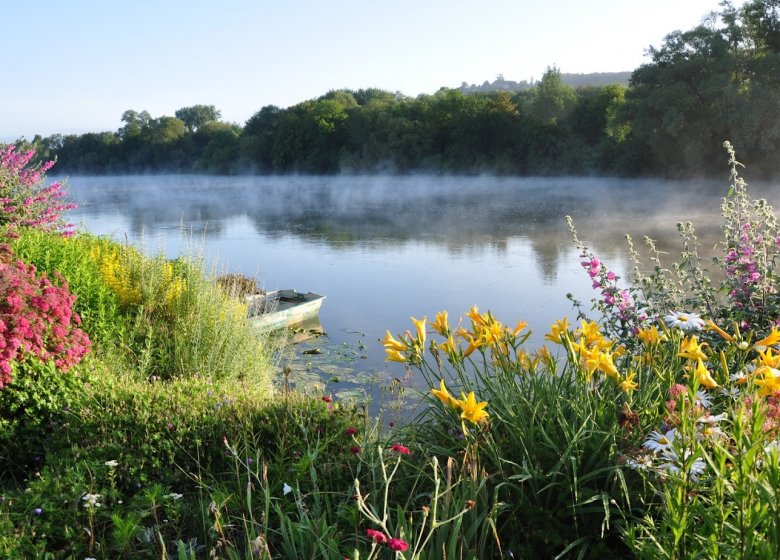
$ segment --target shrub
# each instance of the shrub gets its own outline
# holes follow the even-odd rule
[[[0,146],[0,226],[21,227],[30,227],[48,231],[60,232],[66,235],[72,234],[72,224],[64,223],[63,214],[69,210],[75,208],[75,204],[62,202],[67,195],[62,183],[56,182],[44,187],[45,173],[54,165],[54,161],[32,166],[28,165],[36,153],[32,150],[25,153],[17,153],[14,145]]]
[[[14,365],[28,357],[35,357],[43,361],[52,360],[59,370],[63,372],[79,362],[89,349],[90,341],[86,333],[79,328],[80,318],[72,309],[75,298],[68,290],[67,282],[58,274],[54,275],[61,285],[53,284],[46,275],[37,278],[35,267],[13,259],[13,254],[6,244],[0,247],[0,336],[0,388],[11,382]]]

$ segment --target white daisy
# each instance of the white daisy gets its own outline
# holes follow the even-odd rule
[[[633,469],[638,470],[650,470],[653,466],[653,455],[649,454],[641,454],[634,458],[629,458],[626,462],[626,466]]]
[[[647,440],[643,443],[643,447],[655,452],[662,452],[671,448],[671,446],[676,434],[676,429],[673,428],[665,433],[662,433],[658,431],[652,431],[649,435]]]
[[[700,406],[705,409],[710,407],[711,403],[708,394],[700,390],[695,393],[694,400],[694,406]]]
[[[673,449],[668,449],[662,452],[661,458],[666,462],[660,465],[659,469],[675,474],[679,474],[682,472],[683,464],[678,455]],[[699,475],[703,473],[706,469],[706,463],[702,458],[698,457],[688,466],[688,470],[691,480],[696,481]],[[692,453],[689,449],[684,454],[685,460],[688,460]]]
[[[721,388],[720,392],[725,396],[733,400],[737,400],[740,395],[740,390],[736,387],[731,387],[729,388]]]
[[[677,327],[684,331],[697,331],[702,329],[705,324],[704,320],[697,314],[684,312],[672,312],[664,317],[664,320],[669,327]]]

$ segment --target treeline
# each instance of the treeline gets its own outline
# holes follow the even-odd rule
[[[727,1],[701,25],[689,31],[670,33],[659,48],[650,48],[651,61],[633,71],[629,85],[574,88],[563,83],[559,69],[551,67],[532,89],[467,94],[457,89],[442,89],[434,94],[412,98],[378,89],[339,90],[285,109],[266,105],[242,126],[223,122],[215,106],[203,105],[182,108],[173,115],[154,118],[146,112],[125,111],[119,131],[33,139],[42,158],[58,157],[58,168],[70,173],[181,172],[232,173],[442,172],[447,173],[676,175],[704,174],[712,170],[714,162],[723,161],[722,141],[731,140],[753,173],[773,174],[780,168],[780,0],[750,0],[738,9]]]

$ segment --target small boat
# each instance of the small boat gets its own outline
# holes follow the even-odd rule
[[[294,325],[317,316],[322,303],[326,297],[312,292],[300,293],[293,290],[278,290],[259,294],[246,296],[249,320],[257,328],[263,331],[271,331]]]

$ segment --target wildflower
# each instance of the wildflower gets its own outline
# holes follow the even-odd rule
[[[639,386],[634,380],[636,373],[632,370],[619,384],[619,389],[625,393],[630,393],[634,391]]]
[[[706,409],[711,406],[711,402],[708,395],[703,391],[700,390],[695,392],[694,399],[694,405],[699,406]]]
[[[425,329],[427,318],[425,315],[422,319],[418,320],[413,317],[410,318],[415,325],[417,330],[417,341],[419,342],[420,346],[424,347],[426,338],[426,333]]]
[[[323,396],[322,399],[323,402],[327,403],[331,403],[332,401],[332,397],[328,396]]]
[[[721,394],[733,400],[737,400],[740,395],[740,390],[736,387],[732,387],[728,388],[721,388]]]
[[[731,343],[735,342],[735,338],[726,332],[711,320],[706,322],[708,329],[713,330],[719,334],[726,341]]]
[[[461,395],[462,399],[456,402],[461,410],[461,418],[462,418],[475,424],[488,419],[488,413],[484,409],[489,404],[485,401],[477,404],[476,399],[474,392],[470,392],[467,396]]]
[[[525,321],[518,321],[515,327],[515,328],[508,332],[514,337],[516,337],[521,331],[527,327],[528,323]]]
[[[777,327],[773,327],[769,335],[758,341],[754,343],[754,347],[768,347],[777,345],[780,341],[780,331]]]
[[[391,451],[396,452],[400,454],[407,455],[411,455],[412,453],[410,449],[400,444],[396,443],[391,446]]]
[[[283,489],[283,495],[285,495],[285,496],[291,492],[292,492],[292,488],[289,484],[285,483],[284,482]]]
[[[694,313],[680,312],[673,312],[663,317],[668,326],[679,328],[684,331],[695,331],[700,330],[706,325],[699,315]]]
[[[348,427],[345,431],[345,435],[350,436],[356,435],[358,432],[358,430],[356,428],[352,427]]]
[[[673,428],[665,433],[662,433],[658,431],[652,431],[642,446],[643,447],[655,452],[670,449],[676,434],[676,429]]]
[[[117,467],[119,463],[118,462],[117,460],[110,460],[105,462],[105,465],[111,468],[113,468]]]
[[[438,333],[442,336],[448,337],[450,332],[450,327],[448,321],[448,311],[442,311],[436,314],[435,319],[431,324],[431,327]]]
[[[682,340],[680,345],[680,349],[678,356],[691,360],[707,360],[708,356],[704,352],[704,348],[708,346],[707,342],[699,343],[695,335],[689,338],[687,337]]]
[[[176,501],[182,498],[183,496],[182,494],[178,493],[171,493],[166,496],[167,497],[168,497],[175,501]]]
[[[391,538],[387,543],[389,548],[395,551],[400,552],[404,552],[408,550],[409,546],[406,542],[400,539],[396,538]]]
[[[619,379],[619,373],[613,361],[613,354],[608,352],[601,352],[599,355],[597,368],[615,380]]]
[[[350,447],[350,453],[355,454],[359,454],[361,451],[361,447],[359,446],[352,446],[354,447]]]
[[[625,464],[630,468],[637,470],[650,470],[653,466],[653,461],[654,457],[650,454],[641,454],[634,458],[629,458]]]
[[[43,513],[43,509],[41,508],[35,508],[34,510],[34,514],[37,516],[39,516]]]
[[[598,323],[594,321],[589,322],[584,320],[581,323],[581,328],[576,330],[574,335],[583,337],[587,346],[590,346],[603,340],[603,336],[600,331]]]
[[[437,398],[446,406],[448,406],[454,409],[457,408],[458,401],[447,391],[443,378],[440,382],[440,389],[432,389],[433,395]]]
[[[678,474],[682,472],[684,462],[687,462],[693,452],[687,449],[683,456],[683,461],[681,461],[679,455],[672,449],[670,448],[663,451],[661,456],[666,462],[659,466],[660,470],[665,470],[671,473]],[[693,462],[688,465],[687,471],[693,481],[697,480],[698,476],[706,470],[706,462],[698,456]]]
[[[394,361],[404,363],[408,360],[404,355],[399,352],[395,350],[386,349],[386,355],[387,353],[386,361]]]
[[[760,370],[761,376],[755,380],[756,385],[760,386],[759,395],[765,397],[773,394],[780,390],[780,370],[769,367],[762,367]]]
[[[395,350],[397,352],[403,352],[404,350],[408,350],[409,346],[406,342],[401,342],[400,340],[396,340],[390,332],[386,330],[385,337],[380,341],[389,354],[391,350]]]
[[[700,384],[708,388],[718,387],[718,383],[714,379],[709,372],[702,361],[703,360],[698,360],[696,369],[694,371],[696,378]]]
[[[551,325],[551,332],[545,335],[545,339],[550,341],[554,343],[561,344],[563,343],[563,336],[568,333],[569,327],[568,320],[565,316],[562,320],[556,320],[554,324]]]
[[[643,328],[638,329],[636,336],[648,347],[656,344],[664,339],[665,335],[659,331],[657,327],[654,325]]]
[[[101,506],[100,500],[101,496],[100,494],[95,494],[87,493],[81,498],[85,502],[83,507],[92,507],[96,508]]]
[[[366,531],[368,536],[372,539],[374,543],[384,544],[388,542],[388,538],[383,532],[372,529],[367,529]]]

